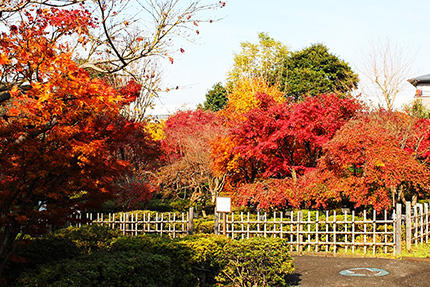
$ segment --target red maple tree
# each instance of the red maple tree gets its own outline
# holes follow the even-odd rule
[[[325,153],[313,175],[308,175],[314,178],[309,181],[305,190],[309,199],[317,205],[325,205],[331,200],[349,202],[356,206],[373,206],[377,211],[389,208],[395,203],[410,200],[416,202],[418,197],[428,194],[430,182],[430,168],[427,161],[428,145],[429,122],[421,121],[399,112],[378,111],[370,114],[365,114],[359,118],[352,120],[339,130],[335,137],[324,147]]]
[[[157,175],[159,184],[162,186],[162,192],[164,196],[168,196],[188,198],[192,201],[201,201],[204,205],[207,201],[215,202],[215,197],[222,188],[224,183],[224,176],[214,173],[211,167],[211,146],[219,136],[225,134],[225,128],[222,119],[214,112],[199,110],[193,111],[181,111],[172,116],[166,121],[164,130],[165,138],[162,142],[162,146],[164,157],[164,162]]]

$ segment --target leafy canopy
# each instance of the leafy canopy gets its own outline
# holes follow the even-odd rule
[[[278,103],[270,96],[258,93],[257,98],[260,105],[242,114],[243,119],[234,123],[230,128],[228,136],[222,138],[214,143],[212,147],[214,162],[214,169],[222,173],[227,173],[228,185],[232,187],[231,191],[240,197],[255,200],[255,195],[250,188],[244,187],[237,192],[235,187],[244,184],[251,184],[269,179],[297,178],[299,176],[315,168],[319,159],[323,154],[323,147],[347,121],[351,119],[361,107],[357,101],[349,98],[341,99],[335,95],[322,95],[316,98],[306,98],[302,103]],[[278,201],[273,205],[279,205]],[[269,194],[265,192],[261,194]]]
[[[279,84],[282,80],[282,72],[284,69],[284,62],[289,54],[287,47],[280,42],[276,41],[267,34],[265,33],[258,33],[258,43],[254,44],[249,42],[245,42],[241,43],[241,52],[234,55],[234,62],[232,70],[229,72],[228,77],[229,82],[233,83],[245,78],[264,78],[268,83],[275,84]]]
[[[235,83],[247,78],[261,78],[270,85],[277,86],[279,90],[283,92],[285,96],[295,101],[301,100],[306,96],[317,96],[321,94],[335,93],[341,96],[347,95],[358,86],[358,77],[346,62],[330,52],[328,48],[322,44],[314,44],[301,50],[293,52],[289,51],[286,46],[263,33],[258,34],[258,43],[245,42],[241,44],[242,51],[235,55],[233,67],[228,75],[228,87],[234,86]]]
[[[309,47],[291,54],[287,61],[287,68],[284,77],[284,90],[287,96],[297,100],[305,96],[317,96],[326,93],[335,93],[341,95],[347,94],[357,87],[358,81],[358,76],[352,70],[346,62],[340,59],[335,55],[330,53],[327,47],[322,44],[314,44]]]
[[[348,122],[325,147],[325,155],[320,162],[306,189],[312,199],[319,204],[325,205],[330,198],[336,201],[346,200],[357,206],[372,206],[377,210],[387,209],[397,202],[411,200],[415,197],[428,194],[430,181],[430,168],[428,164],[430,124],[398,112],[377,111]]]
[[[228,101],[227,95],[227,91],[224,87],[219,81],[218,83],[213,86],[208,92],[206,95],[206,100],[203,104],[203,108],[206,110],[210,110],[215,112],[223,109],[226,105]]]

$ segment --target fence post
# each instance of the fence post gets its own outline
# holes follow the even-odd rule
[[[189,210],[188,219],[187,228],[187,232],[189,235],[193,234],[194,229],[194,225],[193,221],[194,213],[193,207],[190,207]]]
[[[402,205],[399,203],[397,203],[396,206],[395,229],[395,248],[394,253],[395,256],[399,256],[401,253],[401,225],[402,209]]]
[[[425,222],[425,242],[428,243],[429,227],[429,207],[428,203],[424,203]]]
[[[424,242],[424,215],[423,204],[419,204],[420,220],[420,243],[423,244]]]
[[[219,234],[219,214],[216,209],[216,206],[214,209],[214,234],[217,235]]]
[[[412,202],[408,201],[406,203],[406,247],[408,251],[410,251],[412,242],[411,243],[412,238],[412,234],[411,217],[411,203]]]
[[[298,221],[297,232],[298,250],[297,250],[300,255],[302,252],[302,240],[303,242],[302,235],[302,221],[303,215],[302,217],[302,212],[300,209],[297,214]]]

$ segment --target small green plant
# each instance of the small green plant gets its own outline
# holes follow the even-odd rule
[[[230,283],[234,286],[287,286],[286,276],[290,274],[294,271],[294,266],[292,258],[288,254],[288,245],[286,241],[278,239],[264,238],[256,238],[246,239],[238,241],[233,240],[224,246],[223,251],[221,255],[223,266],[220,273],[216,278],[221,282]]]
[[[406,245],[405,248],[403,248],[402,253],[402,257],[409,257],[426,258],[430,258],[430,243],[426,243],[422,244],[417,244],[419,245],[412,244],[411,249],[410,251],[406,250]]]
[[[209,216],[205,218],[200,218],[194,219],[194,223],[195,233],[200,234],[212,234],[214,233],[214,229],[215,223],[214,216]]]
[[[223,266],[222,253],[223,255],[223,249],[225,245],[230,243],[231,239],[221,236],[205,234],[199,235],[189,236],[183,239],[178,242],[182,247],[190,250],[192,255],[192,266],[194,274],[198,277],[200,286],[210,286],[218,282],[216,278]]]

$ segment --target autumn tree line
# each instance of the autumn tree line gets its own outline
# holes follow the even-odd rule
[[[169,117],[161,126],[163,133],[160,139],[162,154],[167,155],[166,160],[157,171],[159,181],[156,185],[164,196],[189,198],[193,202],[199,201],[212,202],[218,194],[231,195],[236,205],[253,209],[372,207],[379,211],[390,208],[395,204],[427,198],[430,186],[430,120],[424,110],[416,103],[399,111],[393,110],[391,101],[387,106],[371,107],[366,105],[362,97],[352,95],[357,87],[358,77],[345,62],[333,54],[323,44],[316,44],[299,51],[291,52],[281,43],[261,32],[258,43],[242,43],[242,51],[234,56],[234,63],[225,84],[217,83],[208,91],[205,102],[196,111],[183,111]]]
[[[184,53],[183,47],[175,46],[177,37],[194,37],[199,35],[199,24],[217,22],[204,16],[227,4],[221,0],[216,2],[167,0],[153,1],[78,1],[20,0],[1,2],[0,10],[0,275],[13,255],[17,243],[28,235],[36,236],[71,220],[69,216],[78,211],[97,210],[104,202],[111,200],[128,209],[157,197],[186,200],[192,205],[211,206],[218,194],[231,195],[236,205],[252,209],[321,208],[341,206],[372,206],[377,210],[388,209],[396,202],[426,198],[429,191],[430,169],[430,122],[413,108],[406,112],[370,108],[351,95],[358,83],[358,78],[345,61],[330,53],[327,47],[319,43],[294,53],[265,34],[259,34],[259,44],[244,43],[224,84],[218,84],[207,94],[207,100],[198,110],[177,112],[164,122],[155,123],[147,118],[145,112],[159,91],[171,89],[160,84],[159,60],[174,63],[175,53]]]

